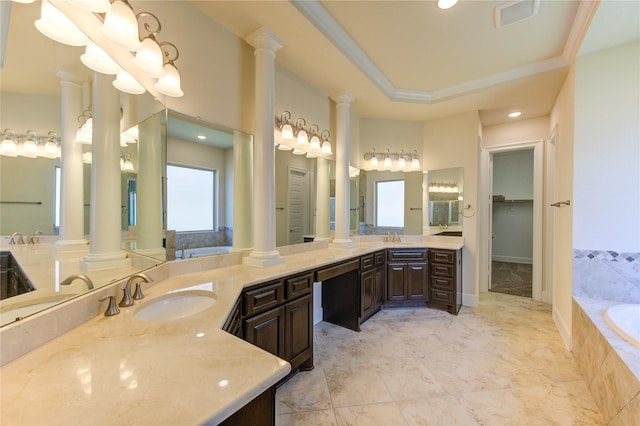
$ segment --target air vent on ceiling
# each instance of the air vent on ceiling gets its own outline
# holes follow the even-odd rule
[[[496,28],[500,28],[532,17],[538,13],[540,5],[540,0],[515,0],[496,6],[494,14],[494,20]]]

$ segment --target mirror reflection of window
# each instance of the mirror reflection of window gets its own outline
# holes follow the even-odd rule
[[[167,165],[167,214],[168,228],[177,232],[192,231],[214,231],[215,217],[215,187],[216,171],[173,165]]]
[[[61,192],[61,170],[60,166],[55,166],[54,175],[55,188],[54,201],[54,235],[58,235],[59,231],[60,223],[60,214]]]
[[[375,190],[376,210],[376,226],[383,227],[404,227],[404,196],[405,192],[404,188],[405,180],[395,180],[393,181],[380,181],[376,182]],[[382,202],[379,200],[385,200]]]
[[[137,184],[136,179],[132,179],[130,178],[127,183],[128,203],[128,226],[136,226],[137,206]]]

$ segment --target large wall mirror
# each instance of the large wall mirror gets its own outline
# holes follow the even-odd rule
[[[425,220],[429,227],[429,233],[435,234],[452,235],[462,235],[462,227],[463,221],[462,212],[464,188],[463,167],[446,169],[432,170],[425,174],[424,189],[426,204],[428,208]]]

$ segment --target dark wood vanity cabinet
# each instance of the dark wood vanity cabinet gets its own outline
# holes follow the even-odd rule
[[[429,306],[436,308],[445,309],[452,314],[457,315],[462,304],[462,295],[461,250],[429,249]]]
[[[294,373],[297,369],[308,370],[313,368],[313,273],[308,273],[301,275],[288,277],[284,279],[259,285],[245,290],[242,295],[243,315],[242,326],[242,337],[247,341],[289,362]]]
[[[379,311],[385,299],[385,286],[386,282],[385,259],[385,251],[380,251],[362,257],[360,260],[360,269],[361,273],[360,277],[361,289],[360,318],[360,323],[364,322],[374,314]]]
[[[428,298],[428,288],[427,249],[389,249],[387,252],[386,280],[387,279],[386,285],[387,291],[385,305],[386,307],[409,306],[415,306],[424,305]]]

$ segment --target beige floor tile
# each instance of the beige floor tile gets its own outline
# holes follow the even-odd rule
[[[285,385],[280,387],[276,393],[276,414],[283,414],[306,411],[333,409],[329,392],[323,370],[319,368],[315,369],[307,372],[301,372],[290,379]]]
[[[328,410],[310,411],[297,413],[281,414],[276,416],[276,424],[279,426],[336,426],[337,424],[333,408]]]
[[[449,426],[458,425],[471,426],[480,424],[475,417],[473,412],[459,396],[446,395],[427,399],[414,399],[397,402],[398,407],[409,425]]]
[[[382,404],[363,405],[350,407],[336,408],[335,412],[338,426],[401,426],[407,424],[395,403],[380,403]]]
[[[381,378],[377,374],[375,366],[369,365],[355,368],[350,367],[336,368],[325,370],[325,374],[332,401],[334,408],[394,401]]]
[[[432,373],[426,364],[407,361],[397,361],[399,362],[380,364],[376,366],[377,373],[381,378],[395,401],[422,398],[428,398],[441,395],[446,394],[446,388]]]

